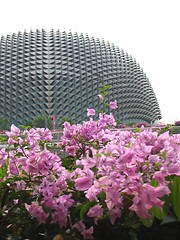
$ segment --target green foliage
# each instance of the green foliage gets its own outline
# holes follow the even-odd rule
[[[130,122],[126,123],[126,126],[131,127],[135,125],[135,122]]]
[[[53,123],[52,118],[48,116],[46,116],[42,114],[40,115],[39,115],[35,117],[34,118],[34,119],[27,122],[26,125],[27,127],[28,125],[28,129],[30,127],[41,128],[45,128],[52,129]],[[21,125],[22,127],[25,125]]]
[[[151,227],[154,221],[154,216],[152,216],[148,218],[142,220],[143,225],[147,227]]]
[[[159,134],[161,134],[170,130],[172,126],[171,124],[167,124],[166,126],[160,129]]]
[[[96,202],[92,202],[88,201],[86,203],[82,205],[80,212],[80,218],[81,220],[84,219],[84,218],[86,214],[89,210],[89,209],[95,205],[96,205]]]
[[[30,126],[20,125],[19,127],[23,130],[28,130],[32,127]]]
[[[7,130],[9,130],[9,122],[8,118],[4,117],[0,117],[0,131]]]
[[[155,206],[150,210],[151,215],[155,217],[160,220],[162,220],[166,215],[164,211],[163,212],[163,208],[162,210]]]
[[[180,222],[180,176],[174,176],[171,186],[171,198],[172,206],[174,213]]]
[[[7,137],[0,136],[0,143],[2,143],[6,141],[7,139]]]
[[[99,90],[99,95],[100,93],[103,97],[104,98],[108,95],[110,94],[110,90],[109,92],[110,86],[106,85],[104,85],[100,87]]]

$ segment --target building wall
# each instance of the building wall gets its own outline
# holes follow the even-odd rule
[[[124,122],[141,121],[152,122],[161,118],[161,114],[157,100],[151,85],[148,79],[139,64],[129,55],[117,47],[102,40],[96,39],[87,35],[68,32],[38,30],[27,32],[20,32],[11,36],[2,37],[0,43],[0,94],[1,98],[0,105],[0,116],[6,116],[14,123],[23,123],[27,120],[31,119],[40,114],[49,115],[47,116],[56,115],[59,117],[69,117],[75,122],[81,122],[87,119],[87,108],[91,108],[100,109],[102,106],[97,97],[99,87],[106,85],[110,86],[110,94],[106,101],[117,100],[119,108],[113,113],[117,119]]]

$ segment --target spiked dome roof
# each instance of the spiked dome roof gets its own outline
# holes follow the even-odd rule
[[[35,31],[14,33],[13,36],[1,37],[0,46],[0,116],[6,116],[14,123],[23,123],[27,120],[31,119],[40,114],[49,115],[47,116],[56,115],[59,117],[70,117],[75,122],[80,122],[86,119],[87,109],[91,107],[98,109],[102,106],[97,97],[99,87],[107,84],[110,88],[110,94],[106,101],[117,100],[119,108],[113,112],[114,116],[119,120],[123,122],[134,122],[145,121],[150,123],[161,118],[159,106],[153,89],[148,79],[139,64],[128,54],[114,45],[99,39],[96,39],[87,35],[63,31],[53,31],[37,30]]]

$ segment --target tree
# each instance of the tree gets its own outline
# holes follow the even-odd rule
[[[33,120],[28,121],[26,125],[28,125],[32,127],[41,128],[47,128],[52,129],[53,123],[52,118],[49,117],[42,114],[41,115],[35,116]]]

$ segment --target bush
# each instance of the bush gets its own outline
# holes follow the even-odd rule
[[[173,215],[180,221],[180,158],[180,135],[170,136],[168,132],[162,133],[148,129],[141,130],[134,132],[115,129],[116,123],[113,115],[102,113],[97,121],[91,119],[83,124],[71,125],[67,122],[64,123],[63,135],[59,143],[53,145],[51,132],[44,128],[33,128],[22,131],[12,124],[11,130],[7,132],[9,146],[0,150],[0,200],[1,204],[0,219],[0,231],[1,239],[26,239],[52,239],[56,235],[62,236],[66,239],[105,239],[106,228],[112,235],[108,237],[115,240],[132,238],[142,224],[149,228],[156,219],[162,220],[169,214]]]
[[[49,117],[41,114],[41,115],[36,116],[33,120],[27,121],[26,125],[31,126],[29,127],[41,128],[45,128],[52,129],[53,123],[52,118]]]

